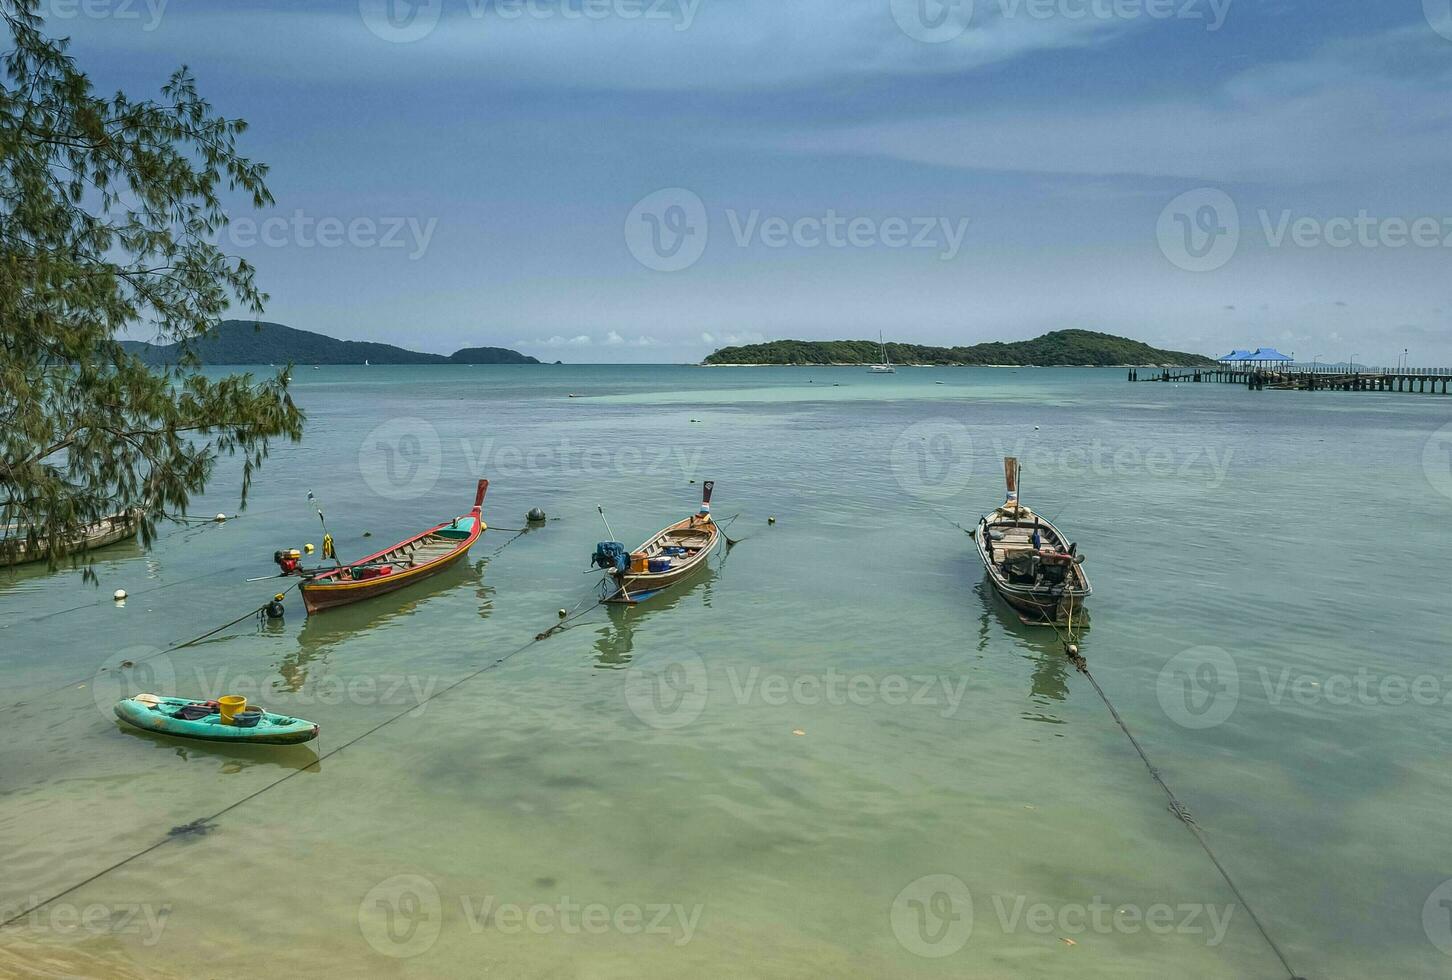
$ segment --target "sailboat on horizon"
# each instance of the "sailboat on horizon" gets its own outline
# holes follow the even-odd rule
[[[881,331],[879,336],[880,346],[880,354],[881,360],[879,363],[871,365],[869,369],[870,373],[879,374],[895,374],[895,368],[891,363],[886,351],[885,344]]]

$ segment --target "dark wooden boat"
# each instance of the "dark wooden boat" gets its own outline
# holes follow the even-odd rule
[[[606,603],[635,604],[644,601],[686,578],[704,566],[710,553],[720,540],[721,532],[710,516],[710,500],[714,485],[713,480],[703,483],[703,502],[698,512],[659,531],[634,551],[627,553],[619,542],[602,542],[595,552],[594,563],[608,571]]]
[[[141,509],[133,508],[106,517],[81,529],[67,545],[67,555],[82,553],[135,537],[140,525]],[[50,550],[44,542],[38,542],[32,547],[25,539],[25,533],[21,528],[11,525],[0,529],[0,541],[5,538],[18,539],[13,550],[0,549],[0,566],[9,566],[44,560],[49,556]]]
[[[489,480],[479,480],[474,505],[470,513],[439,525],[358,561],[331,569],[307,571],[300,590],[306,609],[311,614],[393,592],[433,576],[463,560],[487,526],[480,516]]]
[[[990,580],[1000,595],[1029,623],[1066,622],[1080,615],[1083,602],[1093,591],[1082,566],[1084,558],[1060,530],[1018,500],[1019,468],[1016,457],[1005,459],[1007,494],[1004,504],[982,518],[973,535]]]

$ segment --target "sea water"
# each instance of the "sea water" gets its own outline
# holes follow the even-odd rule
[[[756,368],[535,366],[299,367],[291,388],[309,417],[303,443],[275,446],[235,520],[164,527],[151,548],[119,544],[97,555],[98,584],[32,567],[1,571],[0,907],[10,916],[61,895],[0,933],[0,972],[28,976],[398,976],[1123,977],[1284,975],[1251,910],[1297,971],[1312,977],[1445,976],[1452,968],[1452,859],[1444,834],[1452,790],[1447,559],[1452,543],[1452,400],[1397,394],[1258,392],[1222,385],[1127,383],[1124,370]],[[1026,626],[990,590],[966,529],[1003,499],[1004,455],[1022,460],[1022,499],[1076,541],[1095,589],[1078,639],[1094,676],[1250,904],[1234,896],[1052,629]],[[485,533],[464,565],[403,592],[308,619],[294,590],[281,623],[250,619],[194,646],[162,652],[260,606],[296,580],[269,580],[272,552],[334,537],[343,557],[359,557],[468,510],[478,478],[489,478]],[[737,544],[690,581],[638,608],[601,608],[589,557],[597,540],[636,542],[697,509],[704,481],[714,481],[713,513]],[[115,699],[142,691],[200,697],[231,693],[322,725],[320,740],[297,748],[218,746],[143,734],[114,720]],[[237,514],[237,462],[223,460],[192,515]],[[519,535],[531,506],[551,520]]]

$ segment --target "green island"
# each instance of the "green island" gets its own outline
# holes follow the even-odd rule
[[[495,347],[464,348],[449,355],[418,352],[383,343],[346,341],[276,323],[233,319],[222,321],[212,333],[190,345],[202,364],[217,365],[295,364],[334,365],[369,363],[379,365],[417,364],[539,364],[537,359],[513,350]],[[180,343],[159,345],[138,341],[121,341],[123,348],[149,365],[178,364],[182,352]]]
[[[947,366],[983,365],[1036,366],[1210,366],[1216,362],[1203,355],[1159,349],[1131,339],[1085,330],[1072,329],[1051,332],[1031,340],[1019,342],[988,342],[969,346],[945,347],[896,343],[886,344],[887,356],[893,363],[906,366],[930,365]],[[881,360],[881,346],[875,341],[820,341],[783,340],[751,345],[723,347],[704,358],[705,365],[869,365]]]

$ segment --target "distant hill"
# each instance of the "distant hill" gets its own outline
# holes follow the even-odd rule
[[[218,365],[259,364],[362,364],[365,360],[373,364],[539,364],[537,359],[509,349],[487,347],[467,348],[449,356],[412,351],[387,344],[341,340],[275,323],[234,320],[222,321],[213,336],[197,343],[195,349],[203,364]],[[158,345],[137,341],[123,341],[122,346],[149,364],[173,364],[179,359],[179,344]]]
[[[536,364],[541,362],[534,358],[510,349],[494,347],[463,348],[446,358],[450,363],[469,364]]]
[[[1158,349],[1131,339],[1085,330],[1061,330],[1023,342],[992,342],[963,347],[943,347],[890,343],[886,347],[891,362],[904,365],[1002,365],[1079,366],[1154,365],[1197,366],[1214,364],[1212,359],[1203,355]],[[745,364],[758,365],[866,365],[880,361],[880,346],[875,341],[821,341],[782,340],[759,344],[722,348],[705,357],[705,365]]]

